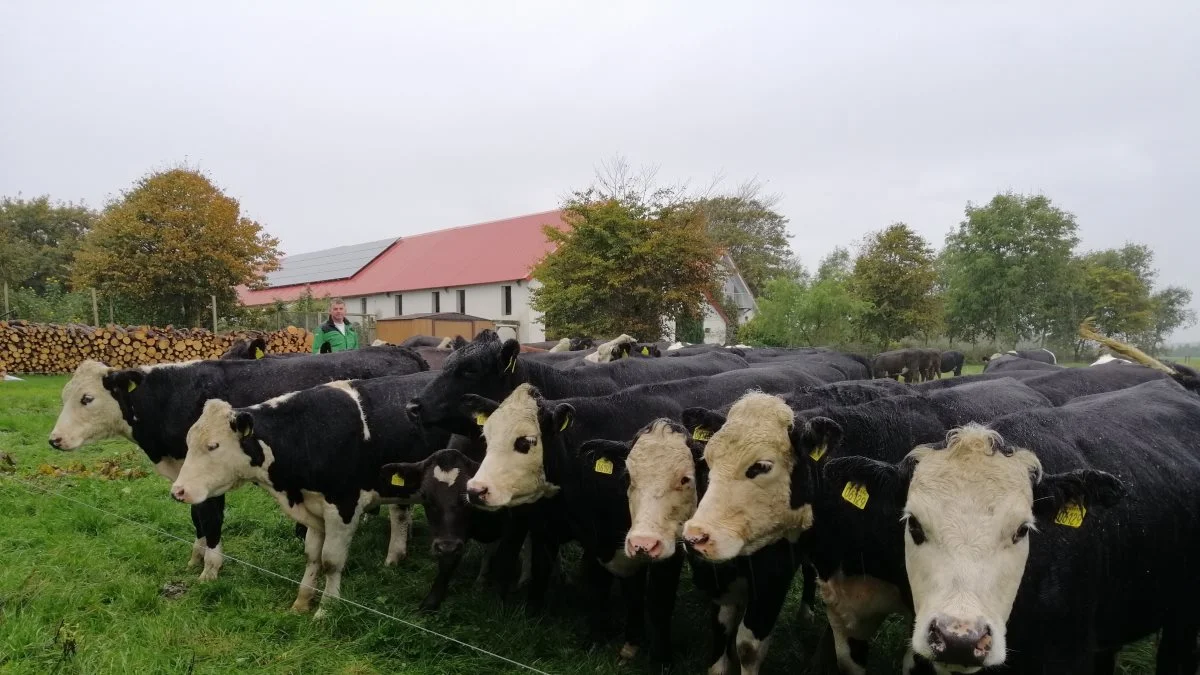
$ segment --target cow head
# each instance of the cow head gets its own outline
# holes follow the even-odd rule
[[[1030,534],[1053,527],[1086,527],[1089,509],[1114,506],[1124,495],[1122,483],[1110,474],[1090,469],[1047,475],[1033,452],[1008,446],[996,431],[974,424],[950,431],[943,447],[919,446],[897,466],[859,457],[834,459],[824,468],[827,480],[871,497],[864,506],[871,508],[871,501],[892,506],[903,504],[906,567],[916,613],[912,643],[915,653],[940,664],[968,672],[1005,663],[1006,626],[1028,559]]]
[[[805,504],[796,509],[791,506],[792,473],[799,463],[792,445],[794,418],[791,408],[779,397],[752,391],[740,399],[730,408],[728,417],[719,429],[714,430],[704,451],[704,459],[709,471],[709,485],[693,517],[685,523],[683,534],[686,542],[696,551],[707,558],[719,561],[750,554],[783,537],[793,538],[812,525],[811,505]]]
[[[473,429],[470,418],[462,413],[462,397],[470,394],[494,400],[503,400],[520,380],[517,374],[520,343],[512,339],[502,342],[491,334],[482,334],[475,340],[448,355],[438,376],[426,386],[419,396],[410,401],[406,409],[410,417],[430,426],[438,426],[453,432],[464,434],[472,433]]]
[[[235,410],[228,402],[211,398],[205,404],[201,415],[187,432],[187,454],[170,492],[176,500],[191,504],[196,504],[223,494],[247,481],[258,480],[266,481],[266,470],[273,460],[271,449],[254,435],[253,409]]]
[[[116,370],[90,359],[82,362],[64,387],[61,394],[63,407],[49,436],[49,445],[60,450],[74,450],[86,444],[114,437],[132,438],[132,429],[124,417],[118,396],[128,394],[142,382],[143,374],[137,370]]]
[[[480,464],[454,449],[442,449],[421,462],[386,464],[381,470],[385,482],[395,487],[403,496],[418,499],[422,502],[432,538],[432,554],[439,557],[462,555],[468,535],[472,507],[467,503],[466,483],[478,470]]]
[[[653,560],[663,560],[673,555],[682,536],[684,522],[695,513],[698,500],[697,466],[702,445],[691,440],[686,429],[680,424],[662,418],[651,423],[636,435],[631,446],[622,443],[602,442],[613,446],[613,450],[625,449],[624,463],[628,479],[627,492],[632,524],[625,538],[625,553],[627,557],[645,556]]]
[[[469,499],[476,506],[493,509],[529,503],[556,492],[558,488],[548,483],[545,470],[545,451],[570,424],[574,409],[568,404],[548,405],[533,385],[521,384],[498,407],[494,401],[473,395],[465,395],[462,404],[481,426],[486,445],[485,456],[478,470],[467,485]]]

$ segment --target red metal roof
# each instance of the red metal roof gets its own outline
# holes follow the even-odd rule
[[[388,292],[444,288],[529,279],[531,270],[552,247],[542,232],[542,225],[552,225],[564,231],[568,226],[562,219],[562,210],[555,210],[535,214],[403,237],[348,279],[274,287],[258,290],[237,287],[239,298],[244,305],[264,305],[276,300],[293,301],[310,286],[315,297],[334,296],[353,297]]]

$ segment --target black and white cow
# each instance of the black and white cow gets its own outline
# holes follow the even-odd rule
[[[81,363],[62,391],[63,408],[49,437],[50,445],[61,450],[73,450],[90,443],[119,436],[133,441],[145,452],[159,474],[173,482],[187,453],[187,432],[199,417],[207,399],[220,398],[238,407],[254,404],[281,394],[340,379],[358,379],[428,370],[428,365],[410,349],[389,346],[368,348],[331,354],[249,360],[208,360],[125,369],[111,368],[91,359]],[[191,514],[197,537],[188,566],[204,562],[201,580],[215,580],[223,559],[220,543],[224,512],[224,497],[193,505]]]
[[[726,419],[706,410],[706,432],[713,433],[703,454],[710,472],[710,484],[694,515],[685,524],[683,534],[691,549],[718,563],[754,553],[781,540],[795,541],[817,570],[832,638],[833,655],[843,673],[864,674],[868,643],[885,618],[894,613],[911,613],[897,519],[878,518],[864,524],[858,507],[870,496],[825,483],[820,468],[834,456],[860,455],[896,462],[919,443],[939,441],[951,427],[975,420],[987,420],[1014,411],[1049,407],[1049,400],[1014,380],[1001,380],[913,395],[884,398],[859,405],[796,411],[778,397],[750,393],[733,405]],[[756,648],[767,635],[746,635],[747,649]]]
[[[1037,360],[1029,359],[1012,354],[996,354],[985,363],[983,371],[985,373],[1013,370],[1059,370],[1065,367]]]
[[[440,374],[407,408],[409,414],[417,417],[426,425],[440,426],[457,433],[472,434],[477,427],[461,410],[463,395],[472,394],[502,402],[520,383],[531,383],[549,398],[610,394],[625,387],[643,383],[706,375],[747,367],[746,361],[736,355],[719,352],[677,359],[658,358],[640,359],[621,359],[612,363],[593,364],[587,368],[561,370],[532,358],[520,357],[520,345],[516,340],[475,339],[446,359]]]
[[[1051,365],[1057,365],[1057,359],[1054,353],[1047,349],[1043,348],[1029,350],[1011,350],[1001,353],[996,353],[984,360],[989,362],[993,360],[1007,356],[1012,356],[1022,359],[1029,360]]]
[[[966,426],[938,444],[918,448],[901,460],[840,459],[825,470],[832,481],[856,483],[872,495],[866,508],[886,520],[904,517],[903,547],[916,614],[911,646],[949,672],[1005,665],[1010,672],[1113,673],[1116,652],[1126,644],[1158,633],[1157,673],[1196,673],[1200,588],[1195,572],[1200,553],[1200,399],[1170,381],[1152,381],[1123,390],[1079,398],[1061,407],[1003,416],[982,427]]]
[[[191,504],[204,503],[250,481],[265,489],[291,518],[307,528],[305,547],[307,566],[293,610],[309,610],[318,571],[324,570],[326,582],[321,604],[339,595],[341,573],[354,534],[364,510],[380,503],[390,504],[392,532],[385,564],[394,565],[407,555],[407,538],[411,528],[410,495],[402,494],[380,475],[385,463],[422,461],[449,442],[449,433],[422,429],[401,412],[405,402],[437,376],[432,372],[349,381],[342,380],[282,395],[254,405],[238,407],[219,399],[209,400],[187,434],[187,454],[170,491],[175,499]]]
[[[466,483],[478,470],[479,462],[455,449],[448,448],[439,451],[419,462],[394,463],[385,465],[381,470],[385,479],[401,495],[422,504],[432,540],[431,548],[438,565],[437,575],[430,590],[420,604],[421,611],[433,611],[438,609],[446,597],[450,583],[463,557],[466,542],[473,541],[488,545],[490,550],[480,571],[479,580],[493,573],[503,588],[512,578],[514,570],[507,568],[495,572],[493,558],[500,564],[507,564],[516,559],[528,528],[528,517],[531,507],[522,507],[492,511],[470,508],[466,501]],[[524,569],[518,586],[527,581],[528,569]]]

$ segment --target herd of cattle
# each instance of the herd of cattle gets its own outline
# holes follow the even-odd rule
[[[911,348],[867,358],[825,349],[761,349],[643,344],[625,336],[604,344],[523,345],[486,330],[469,342],[417,341],[324,355],[264,355],[262,345],[245,344],[220,359],[118,370],[90,360],[80,365],[62,392],[63,408],[48,441],[60,451],[123,436],[142,448],[177,499],[190,505],[196,537],[190,561],[207,581],[220,574],[225,493],[251,482],[273,495],[304,539],[306,568],[293,609],[310,610],[319,576],[325,577],[318,617],[337,596],[351,540],[364,513],[387,504],[391,531],[385,562],[394,566],[406,557],[413,505],[422,504],[439,570],[421,608],[433,611],[443,602],[468,540],[488,545],[481,575],[504,590],[525,586],[527,611],[542,611],[563,544],[578,543],[592,637],[605,634],[611,585],[618,581],[624,606],[622,660],[644,648],[656,665],[672,661],[671,623],[682,567],[691,566],[693,585],[712,599],[709,673],[758,672],[797,570],[803,579],[802,616],[809,620],[818,589],[828,618],[817,666],[828,673],[865,674],[869,642],[888,616],[906,616],[912,631],[904,672],[1112,673],[1120,647],[1157,633],[1157,673],[1196,673],[1200,621],[1200,401],[1196,374],[1115,344],[1136,360],[1065,369],[1046,350],[993,355],[982,374],[941,379],[943,371],[961,375],[963,354]]]

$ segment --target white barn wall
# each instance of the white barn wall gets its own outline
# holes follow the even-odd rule
[[[544,327],[535,321],[543,316],[530,307],[530,285],[537,282],[518,281],[468,286],[408,291],[402,293],[403,315],[433,312],[433,291],[440,291],[440,312],[457,312],[457,291],[466,290],[465,313],[494,321],[520,321],[520,333],[517,339],[523,342],[538,342],[544,340]],[[366,312],[379,318],[389,318],[397,316],[396,293],[380,293],[366,296]],[[508,316],[503,315],[502,286],[512,286],[512,314]],[[346,296],[345,299],[349,313],[361,313],[363,296]],[[501,331],[502,335],[510,334],[511,329]]]

